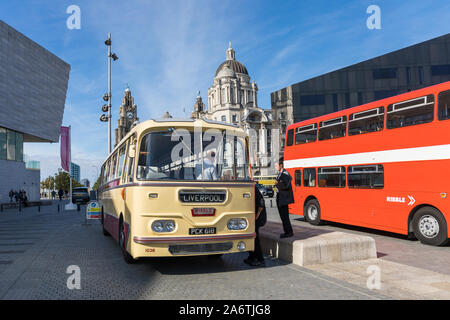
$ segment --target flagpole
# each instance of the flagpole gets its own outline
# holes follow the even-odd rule
[[[69,203],[65,206],[65,210],[75,210],[76,208],[76,207],[72,202],[72,175],[71,148],[71,126],[69,125],[69,167],[69,173],[70,191],[69,189],[70,194],[69,199]]]
[[[68,203],[72,203],[72,170],[71,153],[71,125],[69,125],[69,160],[69,164],[70,188],[70,198],[69,196],[70,202]]]

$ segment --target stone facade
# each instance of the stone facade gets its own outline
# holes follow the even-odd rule
[[[115,130],[115,143],[114,145],[115,147],[130,130],[134,122],[138,121],[139,119],[137,116],[137,106],[134,102],[134,98],[132,97],[130,87],[129,89],[128,85],[125,91],[119,111],[118,127]]]
[[[192,118],[206,118],[212,120],[235,124],[247,131],[250,137],[250,159],[252,166],[254,176],[267,175],[271,175],[275,174],[273,167],[269,159],[272,153],[273,148],[271,131],[272,127],[272,114],[271,110],[265,110],[259,107],[257,95],[258,87],[254,80],[252,81],[245,66],[236,60],[234,51],[230,43],[229,47],[226,51],[226,59],[217,69],[212,85],[208,90],[208,110],[205,109],[200,94],[198,94],[192,115]]]

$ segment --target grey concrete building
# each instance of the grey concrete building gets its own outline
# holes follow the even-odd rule
[[[450,80],[450,33],[442,36],[423,42],[368,60],[310,79],[292,85],[271,93],[271,104],[273,112],[274,126],[280,129],[281,145],[284,146],[285,129],[290,124],[366,103],[425,87]]]
[[[70,69],[70,65],[5,23],[0,20],[0,203],[8,200],[8,193],[10,189],[25,189],[30,200],[39,199],[40,171],[27,169],[23,157],[23,142],[58,142],[65,103]]]

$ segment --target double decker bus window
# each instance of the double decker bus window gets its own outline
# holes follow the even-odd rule
[[[317,140],[317,124],[311,124],[311,125],[300,127],[296,129],[295,134],[295,144],[301,144],[305,143],[314,142]]]
[[[292,146],[293,145],[294,137],[294,131],[295,130],[292,129],[288,130],[287,135],[286,145],[288,146]]]
[[[434,105],[434,95],[431,94],[429,95],[413,99],[392,104],[389,105],[387,109],[387,128],[390,129],[426,123],[433,121]]]
[[[352,114],[349,117],[348,132],[349,136],[373,132],[380,131],[384,128],[384,107],[379,107],[374,109],[373,109]]]
[[[301,186],[301,172],[300,170],[296,170],[295,173],[294,182],[295,180],[295,186]]]
[[[337,118],[320,122],[319,125],[319,140],[325,140],[343,137],[346,135],[347,120],[347,116],[344,116]]]
[[[345,167],[341,166],[343,167],[330,167],[318,168],[318,175],[319,187],[345,187],[345,182],[346,178],[345,171]]]
[[[303,186],[308,187],[315,187],[316,185],[316,169],[314,168],[305,168],[307,169],[303,169]]]
[[[450,90],[449,90],[439,93],[438,98],[438,119],[441,120],[445,120],[450,119]]]
[[[375,188],[379,189],[384,187],[384,170],[383,165],[379,164],[379,165],[352,166],[348,166],[348,184],[349,188]]]

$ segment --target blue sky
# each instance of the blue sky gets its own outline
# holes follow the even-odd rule
[[[224,59],[229,40],[236,51],[236,58],[246,66],[252,79],[259,86],[258,103],[260,107],[270,109],[270,93],[291,84],[383,54],[398,49],[445,34],[449,32],[450,1],[343,1],[269,1],[163,0],[159,1],[143,0],[116,1],[112,0],[69,0],[0,0],[0,18],[71,65],[71,70],[63,123],[72,126],[72,160],[81,166],[81,177],[94,181],[97,171],[107,154],[107,125],[98,121],[101,112],[102,96],[107,90],[107,65],[105,40],[108,32],[112,32],[113,50],[120,58],[113,64],[112,82],[113,128],[117,126],[118,111],[126,84],[130,85],[141,120],[160,117],[166,110],[176,117],[184,117],[183,108],[190,113],[199,89],[205,102],[207,90],[211,85],[216,68]],[[58,144],[28,144],[23,147],[29,158],[41,161],[41,179],[56,172],[60,165]],[[366,10],[369,5],[378,5],[381,10],[381,30],[369,30],[366,26],[367,15]],[[81,30],[70,30],[66,27],[67,9],[72,4],[81,8]]]

